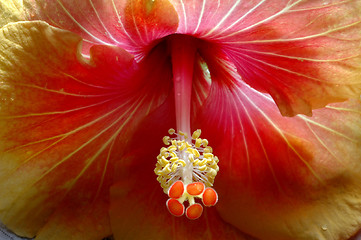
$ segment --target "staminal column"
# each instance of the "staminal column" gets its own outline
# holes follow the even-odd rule
[[[184,132],[188,136],[187,140],[183,135],[184,140],[190,142],[191,140],[190,114],[191,108],[192,83],[193,77],[195,56],[196,52],[196,43],[194,38],[186,35],[172,35],[169,40],[171,52],[174,89],[175,103],[177,132]],[[182,178],[185,184],[192,183],[193,166],[188,159],[188,153],[184,150],[180,153],[180,157],[186,162],[186,166],[183,170]]]
[[[169,40],[170,42],[173,71],[174,92],[175,96],[176,121],[177,130],[186,133],[190,137],[191,130],[190,125],[191,93],[192,95],[192,84],[194,67],[194,63],[196,51],[196,45],[195,39],[189,36],[185,35],[173,35]]]

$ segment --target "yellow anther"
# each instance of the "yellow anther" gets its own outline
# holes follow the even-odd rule
[[[213,151],[213,149],[209,146],[208,146],[204,149],[204,153],[212,153]]]
[[[185,142],[183,141],[179,148],[180,151],[183,151],[187,146]]]
[[[171,158],[178,158],[177,154],[173,151],[171,152],[170,153]]]
[[[171,157],[169,161],[173,163],[179,160],[179,158],[177,157],[172,157],[172,159]]]
[[[207,174],[208,177],[212,177],[213,178],[217,175],[217,171],[211,168],[211,170],[210,168]]]
[[[184,167],[186,166],[186,162],[183,160],[178,160],[180,161],[176,162]]]
[[[172,144],[169,148],[168,146],[168,151],[172,152],[171,153],[177,150],[177,147],[173,145]]]
[[[203,147],[207,147],[208,145],[208,140],[206,139],[202,139],[202,143]]]
[[[201,171],[205,171],[207,168],[207,166],[205,165],[201,165],[203,166],[199,166],[198,169]]]
[[[199,138],[200,134],[201,136],[201,129],[197,129],[197,130],[193,132],[192,137],[192,139],[196,139]]]
[[[208,161],[208,159],[204,159],[200,161],[199,164],[200,165],[206,165],[207,161]]]
[[[163,142],[169,147],[162,147],[158,156],[156,166],[154,170],[155,174],[158,175],[157,179],[166,194],[174,182],[181,180],[188,179],[200,182],[209,187],[213,185],[214,179],[219,169],[217,164],[219,160],[217,157],[212,154],[212,148],[208,145],[208,141],[199,137],[201,133],[201,130],[197,130],[193,132],[192,139],[187,139],[187,134],[183,132],[176,133],[174,129],[171,129],[167,132],[171,135],[175,133],[176,137],[172,138],[168,136],[163,137]],[[189,198],[190,205],[192,201]]]
[[[197,149],[189,147],[187,148],[187,152],[194,155],[194,157],[198,158],[200,155],[200,154]]]
[[[179,131],[179,135],[184,136],[185,139],[189,138],[188,137],[187,133],[185,133],[181,131]]]
[[[170,128],[168,131],[169,134],[172,135],[176,132],[175,131],[173,128]]]
[[[166,157],[166,159],[169,155],[167,148],[165,148],[163,147],[160,152],[160,155]]]
[[[163,156],[159,159],[158,163],[159,162],[162,167],[167,166],[165,165],[169,164],[169,161]]]
[[[202,143],[202,139],[198,138],[196,138],[195,141],[195,147],[200,148]]]
[[[178,166],[178,164],[173,164],[171,170],[173,172],[177,170]]]
[[[168,136],[164,136],[163,139],[163,143],[166,145],[170,145],[169,139],[171,138]]]
[[[195,167],[196,165],[199,166],[199,162],[201,162],[197,159],[195,160],[192,161],[192,162]]]
[[[161,172],[163,174],[167,174],[171,172],[170,165],[171,164],[167,164],[163,169]]]

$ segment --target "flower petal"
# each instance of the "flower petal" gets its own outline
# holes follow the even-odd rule
[[[117,1],[99,0],[79,1],[75,2],[71,0],[29,0],[32,6],[28,9],[29,13],[29,19],[38,19],[47,21],[51,25],[74,32],[83,37],[86,45],[86,49],[95,44],[115,45],[120,46],[130,52],[136,54],[144,50],[153,41],[175,32],[178,25],[178,17],[172,5],[166,0],[123,0]]]
[[[241,230],[256,237],[269,240],[276,239],[347,239],[361,227],[361,188],[359,183],[361,179],[361,116],[361,102],[356,100],[330,105],[325,108],[313,111],[314,117],[297,116],[293,118],[282,117],[270,96],[256,91],[243,83],[235,70],[226,60],[206,58],[212,78],[212,86],[209,99],[198,119],[202,133],[212,144],[215,153],[220,159],[219,165],[220,170],[215,181],[215,188],[219,194],[218,210],[223,218]]]
[[[283,115],[292,116],[301,113],[310,115],[312,109],[323,107],[328,103],[342,101],[352,97],[358,98],[361,93],[361,35],[361,3],[357,0],[334,0],[325,2],[321,0],[309,1],[303,0],[285,1],[281,0],[273,1],[262,0],[254,1],[227,0],[219,1],[202,0],[184,1],[172,0],[180,17],[179,33],[190,33],[200,38],[210,40],[223,45],[228,56],[235,65],[243,80],[258,90],[269,93],[274,99]]]
[[[4,0],[0,2],[0,27],[2,27],[8,23],[23,20],[25,19],[25,13],[22,1],[20,0]]]
[[[110,219],[115,239],[157,239],[161,240],[170,239],[230,239],[249,240],[254,239],[247,236],[221,219],[215,208],[205,208],[203,214],[200,219],[191,221],[184,217],[175,217],[170,214],[166,207],[167,195],[163,193],[154,173],[155,162],[154,160],[163,144],[162,140],[162,136],[166,134],[168,129],[175,124],[174,111],[174,107],[172,101],[173,95],[170,99],[160,108],[146,119],[141,125],[142,126],[135,135],[133,151],[123,158],[122,161],[128,163],[127,167],[121,166],[117,169],[115,179],[116,183],[111,189],[111,198]],[[159,139],[159,141],[150,141],[145,144],[139,144],[144,139]],[[164,121],[157,121],[160,117]]]
[[[113,165],[119,158],[140,121],[162,103],[169,91],[171,73],[166,69],[172,69],[166,63],[166,57],[160,59],[158,55],[152,56],[143,64],[135,64],[134,57],[118,47],[102,46],[95,46],[90,49],[90,60],[83,59],[79,51],[81,38],[73,33],[51,27],[47,23],[35,21],[9,24],[0,30],[1,45],[0,50],[0,179],[0,217],[2,222],[19,235],[31,237],[37,234],[39,239],[98,239],[111,234],[108,219],[109,188],[112,183]],[[149,62],[157,62],[156,68]]]

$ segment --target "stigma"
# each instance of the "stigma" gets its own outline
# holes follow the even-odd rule
[[[219,168],[217,164],[219,160],[212,154],[213,150],[208,144],[208,140],[200,138],[201,130],[199,129],[193,132],[191,138],[185,133],[182,132],[176,133],[174,129],[169,129],[168,133],[172,136],[165,136],[163,139],[164,144],[169,147],[162,147],[160,153],[157,157],[156,167],[154,171],[161,186],[169,198],[166,203],[167,208],[172,215],[179,217],[185,214],[187,218],[193,220],[198,218],[202,215],[203,209],[201,203],[207,207],[214,206],[218,200],[218,195],[212,187]],[[189,202],[186,209],[184,205],[185,202]]]

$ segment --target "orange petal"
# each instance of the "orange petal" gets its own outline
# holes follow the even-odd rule
[[[343,101],[351,97],[358,98],[361,93],[361,61],[360,48],[361,40],[360,36],[361,28],[361,2],[357,0],[331,0],[326,2],[322,0],[311,0],[287,1],[281,0],[263,1],[239,1],[235,0],[207,1],[185,1],[171,0],[179,14],[179,26],[178,33],[194,34],[198,38],[215,42],[222,47],[222,50],[234,64],[243,80],[253,87],[263,92],[269,93],[275,101],[284,116],[293,116],[300,113],[310,115],[313,109],[322,107],[329,103]],[[206,46],[206,51],[212,52],[213,46]]]
[[[148,63],[136,66],[131,55],[118,47],[104,46],[95,46],[90,49],[90,59],[84,59],[81,55],[79,49],[81,38],[73,33],[51,27],[43,22],[34,21],[6,25],[0,31],[0,38],[2,43],[0,47],[0,97],[0,188],[2,192],[0,199],[0,219],[10,229],[22,236],[32,237],[38,234],[40,239],[47,239],[51,235],[56,235],[58,239],[69,239],[74,235],[78,239],[100,238],[110,235],[110,228],[107,214],[109,190],[112,179],[114,161],[118,161],[139,122],[146,115],[161,104],[164,99],[163,90],[168,94],[169,85],[167,85],[169,75],[163,68],[164,59],[155,61],[151,58],[146,61],[157,62],[158,70]],[[62,234],[55,234],[60,228]]]
[[[202,114],[197,117],[201,122],[202,133],[212,144],[214,152],[219,158],[219,171],[214,186],[220,196],[217,208],[224,219],[245,232],[261,239],[347,239],[361,228],[361,189],[360,185],[361,175],[361,102],[356,100],[335,104],[313,111],[313,117],[297,116],[292,118],[282,117],[271,97],[255,90],[246,85],[229,66],[219,64],[212,79],[214,86]],[[226,80],[233,81],[234,85],[228,85]]]
[[[32,20],[36,19],[45,21],[54,26],[71,31],[78,34],[85,39],[84,46],[86,53],[93,44],[108,44],[120,46],[130,52],[144,55],[144,48],[148,48],[153,41],[159,39],[175,32],[178,25],[178,15],[173,7],[168,0],[114,0],[107,2],[103,0],[81,1],[64,0],[60,1],[46,0],[29,0],[30,4],[27,4],[28,18]]]

